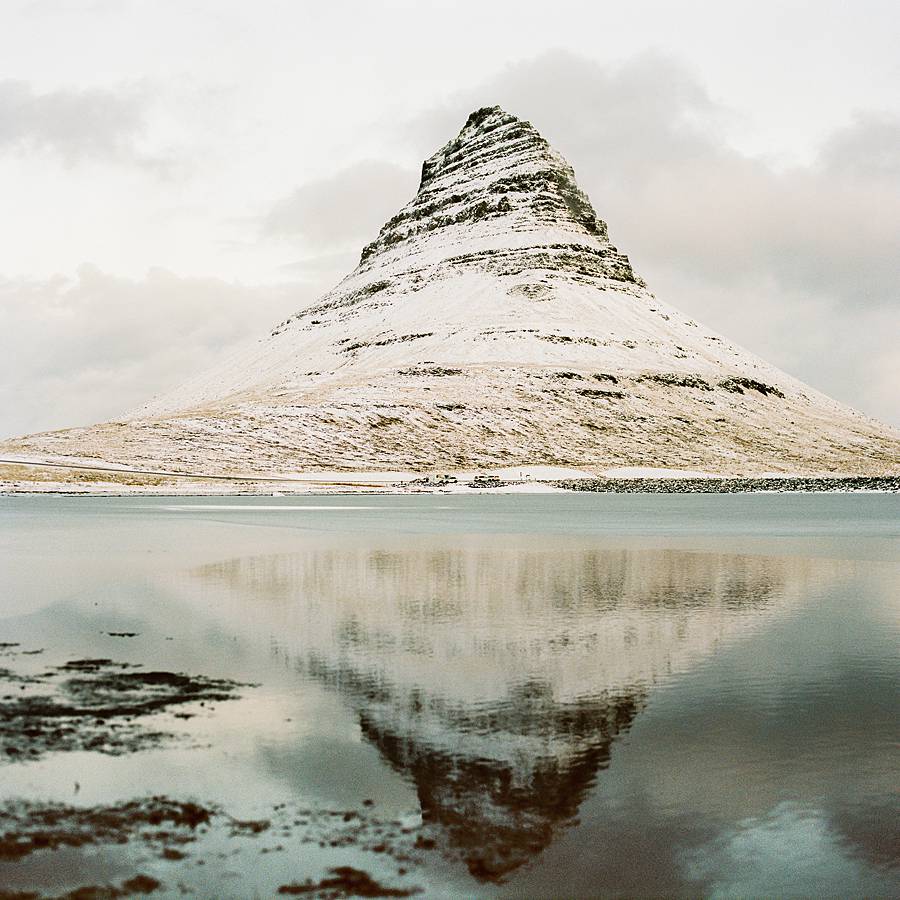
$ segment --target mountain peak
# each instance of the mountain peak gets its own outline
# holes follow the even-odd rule
[[[471,112],[459,134],[424,161],[418,194],[382,227],[376,239],[362,250],[361,263],[400,245],[405,253],[426,243],[432,248],[442,242],[453,247],[464,232],[468,246],[484,245],[484,249],[497,249],[504,236],[533,234],[536,244],[568,245],[584,257],[593,257],[587,267],[608,277],[637,282],[627,258],[610,245],[606,223],[598,217],[588,197],[577,184],[573,168],[531,124],[493,105]]]
[[[532,125],[508,113],[498,106],[480,108],[472,112],[456,137],[423,162],[419,191],[423,190],[441,174],[445,174],[448,166],[471,164],[471,157],[484,147],[483,138],[500,128],[508,129],[513,125],[516,136],[528,138],[536,148],[549,150],[549,146]],[[498,154],[511,149],[510,145],[502,141],[494,147]],[[488,141],[486,145],[491,146],[494,142]],[[508,132],[504,137],[509,138]]]

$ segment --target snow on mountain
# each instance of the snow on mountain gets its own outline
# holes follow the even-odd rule
[[[472,113],[459,135],[424,162],[419,191],[363,250],[359,265],[328,294],[280,324],[252,347],[119,422],[24,437],[2,445],[2,451],[58,459],[75,458],[196,472],[275,473],[322,470],[435,470],[545,464],[600,471],[615,467],[666,467],[732,474],[789,473],[879,474],[900,472],[900,434],[818,393],[657,299],[609,239],[607,229],[576,182],[572,168],[529,124],[493,106]]]

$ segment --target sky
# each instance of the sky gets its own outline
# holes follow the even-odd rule
[[[0,24],[0,437],[102,421],[122,414],[202,370],[325,292],[356,265],[360,249],[415,192],[422,160],[458,132],[470,110],[495,103],[530,121],[568,158],[614,241],[657,295],[791,374],[882,421],[900,425],[900,5],[877,0],[803,2],[652,0],[534,3],[523,0],[328,0],[2,0]]]

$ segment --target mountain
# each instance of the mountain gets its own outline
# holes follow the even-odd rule
[[[731,474],[879,474],[900,472],[900,434],[836,402],[778,370],[656,298],[613,243],[568,164],[530,124],[492,106],[472,113],[459,134],[424,163],[418,192],[363,250],[358,267],[316,303],[299,311],[246,351],[118,422],[24,437],[4,444],[0,451],[59,460],[76,459],[184,471],[226,473],[279,473],[322,470],[443,470],[531,465],[575,466],[598,472],[613,467],[663,467]]]

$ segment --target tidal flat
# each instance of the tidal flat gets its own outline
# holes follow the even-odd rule
[[[210,498],[15,496],[0,500],[0,897],[703,896],[897,896],[900,892],[896,750],[900,663],[900,494],[564,494]]]

